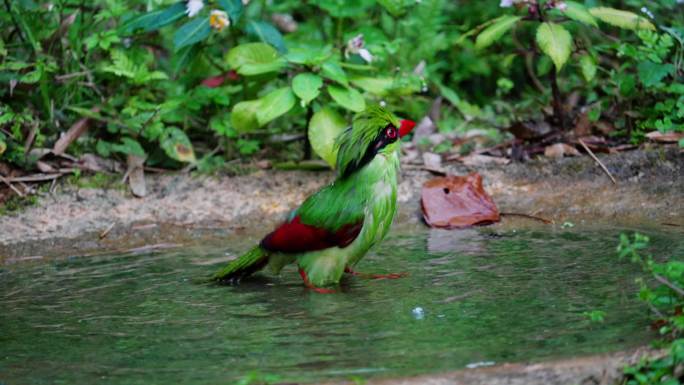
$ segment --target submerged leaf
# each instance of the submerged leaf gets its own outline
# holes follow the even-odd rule
[[[491,223],[500,221],[498,209],[491,198],[484,190],[481,176],[477,173],[472,173],[466,176],[451,176],[434,178],[423,184],[421,196],[421,205],[424,219],[429,226],[443,228],[460,228]]]

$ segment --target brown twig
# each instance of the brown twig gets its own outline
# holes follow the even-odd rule
[[[654,275],[654,276],[656,280],[670,288],[674,291],[681,296],[684,296],[684,290],[674,284],[668,280],[664,277],[657,274]]]
[[[593,159],[602,169],[608,176],[611,180],[613,184],[617,184],[616,180],[615,179],[610,172],[605,166],[594,154],[584,142],[581,138],[578,138],[578,141],[587,152]]]
[[[12,185],[8,179],[1,175],[0,176],[0,180],[4,183],[18,195],[18,196],[22,197],[26,196],[14,186]]]
[[[551,224],[554,222],[553,221],[540,217],[528,214],[521,213],[501,212],[500,215],[503,216],[515,216],[522,217],[535,220],[540,221],[546,224]]]
[[[110,232],[113,228],[115,226],[116,222],[112,222],[106,229],[99,234],[99,239],[104,239]]]
[[[35,182],[53,180],[58,178],[64,175],[66,173],[58,173],[54,174],[36,174],[27,176],[19,177],[11,177],[7,178],[3,177],[3,181],[14,182]]]

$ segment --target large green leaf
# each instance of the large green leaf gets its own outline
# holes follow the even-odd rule
[[[324,77],[348,87],[348,79],[346,73],[338,63],[331,61],[326,61],[321,67],[321,75]]]
[[[235,47],[230,50],[226,57],[226,61],[231,68],[236,70],[239,74],[247,76],[264,74],[270,72],[275,72],[281,69],[285,63],[279,56],[277,51],[271,46],[265,43],[247,43]]]
[[[500,17],[493,23],[486,28],[477,36],[475,44],[476,49],[480,50],[489,46],[498,40],[522,18],[521,16],[507,15]]]
[[[595,77],[597,70],[597,64],[593,57],[589,53],[581,56],[579,61],[582,74],[584,78],[587,82],[591,81]]]
[[[286,53],[287,49],[285,43],[281,34],[274,26],[269,23],[261,21],[251,21],[247,24],[246,31],[248,34],[259,38],[262,42],[267,43],[273,46],[281,53]]]
[[[593,16],[606,23],[615,26],[625,29],[636,30],[641,29],[656,30],[655,26],[645,18],[637,14],[630,12],[607,7],[598,7],[596,8],[590,8],[589,11]]]
[[[259,124],[256,116],[256,112],[260,107],[260,100],[251,100],[249,101],[244,101],[236,104],[233,108],[231,114],[231,123],[238,133],[244,133],[252,131],[258,128]]]
[[[365,108],[365,101],[362,95],[356,90],[352,88],[343,87],[331,85],[328,87],[328,91],[333,100],[343,107],[352,111],[357,112],[362,112]]]
[[[185,15],[186,11],[186,1],[181,1],[166,8],[144,13],[132,18],[123,24],[120,28],[124,33],[129,33],[137,29],[141,29],[146,32],[154,31],[179,19]]]
[[[292,81],[292,88],[294,92],[302,101],[303,107],[316,98],[320,93],[320,89],[323,83],[321,77],[312,73],[302,73],[295,76]]]
[[[565,1],[566,8],[561,12],[566,16],[571,19],[578,21],[591,26],[598,27],[597,21],[596,20],[584,5],[573,1]]]
[[[178,51],[183,47],[194,44],[206,38],[211,33],[211,27],[209,21],[209,17],[201,17],[197,16],[197,17],[183,25],[176,31],[173,37],[174,51]]]
[[[188,162],[192,163],[196,162],[196,159],[192,144],[184,131],[176,127],[167,127],[162,135],[160,143],[161,147],[169,157],[181,162]]]
[[[290,87],[284,87],[273,91],[259,99],[259,107],[256,111],[256,116],[259,126],[262,126],[289,111],[296,104],[296,98]]]
[[[363,90],[370,93],[380,96],[385,96],[391,92],[393,88],[395,81],[392,77],[375,77],[355,76],[350,79],[351,83]]]
[[[560,71],[567,61],[571,53],[572,47],[572,38],[569,32],[564,27],[559,24],[548,22],[546,22],[539,25],[536,35],[536,41],[542,51],[551,58],[554,63],[557,72]]]
[[[335,146],[335,141],[338,136],[345,128],[347,124],[344,118],[338,113],[330,107],[325,107],[313,115],[309,123],[308,134],[309,141],[314,151],[332,167],[334,168],[336,164],[336,160],[337,150]]]
[[[227,12],[232,23],[232,24],[236,24],[243,12],[244,8],[242,0],[218,0],[219,5]]]

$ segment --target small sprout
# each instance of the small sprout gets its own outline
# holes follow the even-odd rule
[[[562,225],[561,227],[564,228],[571,228],[575,227],[574,223],[567,221],[565,221]]]
[[[598,310],[592,310],[592,311],[581,313],[585,317],[590,321],[596,323],[600,323],[604,322],[605,317],[606,313],[604,311]]]
[[[421,320],[424,318],[425,312],[424,314],[424,309],[421,307],[414,307],[416,308],[412,309],[412,314],[416,320]]]

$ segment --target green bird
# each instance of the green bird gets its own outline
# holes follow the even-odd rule
[[[399,139],[409,133],[416,124],[412,121],[399,119],[381,106],[372,106],[354,116],[352,125],[341,133],[336,140],[337,154],[336,168],[337,175],[334,181],[307,198],[298,208],[292,211],[284,222],[272,232],[264,237],[259,244],[214,274],[212,280],[236,282],[266,266],[277,275],[285,265],[296,263],[306,286],[316,291],[324,293],[333,291],[324,287],[336,286],[345,272],[360,275],[352,269],[370,249],[385,237],[390,227],[397,208],[397,182],[400,165],[398,151],[400,147]],[[398,274],[383,275],[370,275],[374,278],[399,278]]]

